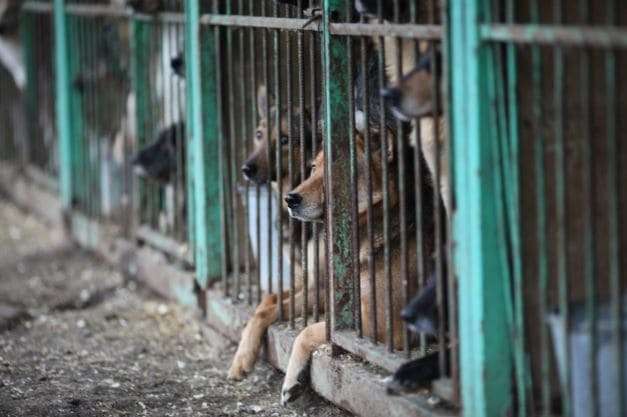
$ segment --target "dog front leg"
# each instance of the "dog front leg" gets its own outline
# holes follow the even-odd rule
[[[254,315],[248,322],[243,330],[239,345],[229,371],[227,378],[237,380],[244,378],[252,369],[258,356],[264,332],[278,317],[278,298],[276,294],[272,294],[265,297],[255,311]]]
[[[285,405],[289,402],[295,400],[301,394],[306,382],[312,352],[326,342],[326,322],[319,322],[308,326],[302,330],[295,340],[290,357],[281,393],[281,404]]]

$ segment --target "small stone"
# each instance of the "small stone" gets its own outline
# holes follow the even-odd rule
[[[202,402],[201,407],[203,409],[207,409],[208,407],[208,403],[206,402]]]
[[[76,324],[78,328],[84,328],[86,324],[85,320],[81,319],[79,319]]]
[[[186,367],[186,363],[182,361],[177,361],[177,367],[180,369],[184,369]]]
[[[159,304],[158,308],[157,309],[158,314],[163,315],[167,314],[169,311],[169,309],[167,305],[163,304]]]

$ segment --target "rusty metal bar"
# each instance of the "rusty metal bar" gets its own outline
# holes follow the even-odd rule
[[[522,24],[484,24],[480,26],[480,36],[483,41],[520,43],[527,44],[540,44],[565,46],[590,47],[609,49],[616,48],[627,48],[627,29],[608,26],[597,27],[581,26],[562,26],[557,23],[550,25]]]

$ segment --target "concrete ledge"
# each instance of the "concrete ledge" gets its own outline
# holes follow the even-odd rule
[[[3,162],[0,168],[0,190],[10,198],[15,204],[31,213],[35,214],[39,219],[48,224],[54,226],[61,226],[63,223],[63,212],[61,202],[57,195],[38,186],[33,182],[27,179],[24,173],[17,166]]]
[[[356,415],[367,417],[448,417],[459,416],[454,411],[429,404],[429,395],[421,394],[398,396],[388,396],[385,389],[384,378],[391,374],[387,371],[368,364],[349,353],[333,358],[330,346],[326,345],[314,353],[311,368],[311,386],[322,397]],[[237,343],[242,330],[253,311],[252,307],[242,304],[235,304],[229,300],[223,298],[219,292],[208,290],[207,295],[207,323],[233,342]],[[300,330],[290,330],[287,324],[272,325],[268,331],[266,347],[266,359],[274,366],[284,372],[287,367],[292,345]]]

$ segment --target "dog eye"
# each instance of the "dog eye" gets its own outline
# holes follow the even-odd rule
[[[255,135],[255,137],[257,140],[261,140],[263,136],[262,132],[259,130],[258,130]]]
[[[280,140],[281,145],[287,145],[289,142],[289,138],[286,136],[282,136]]]

